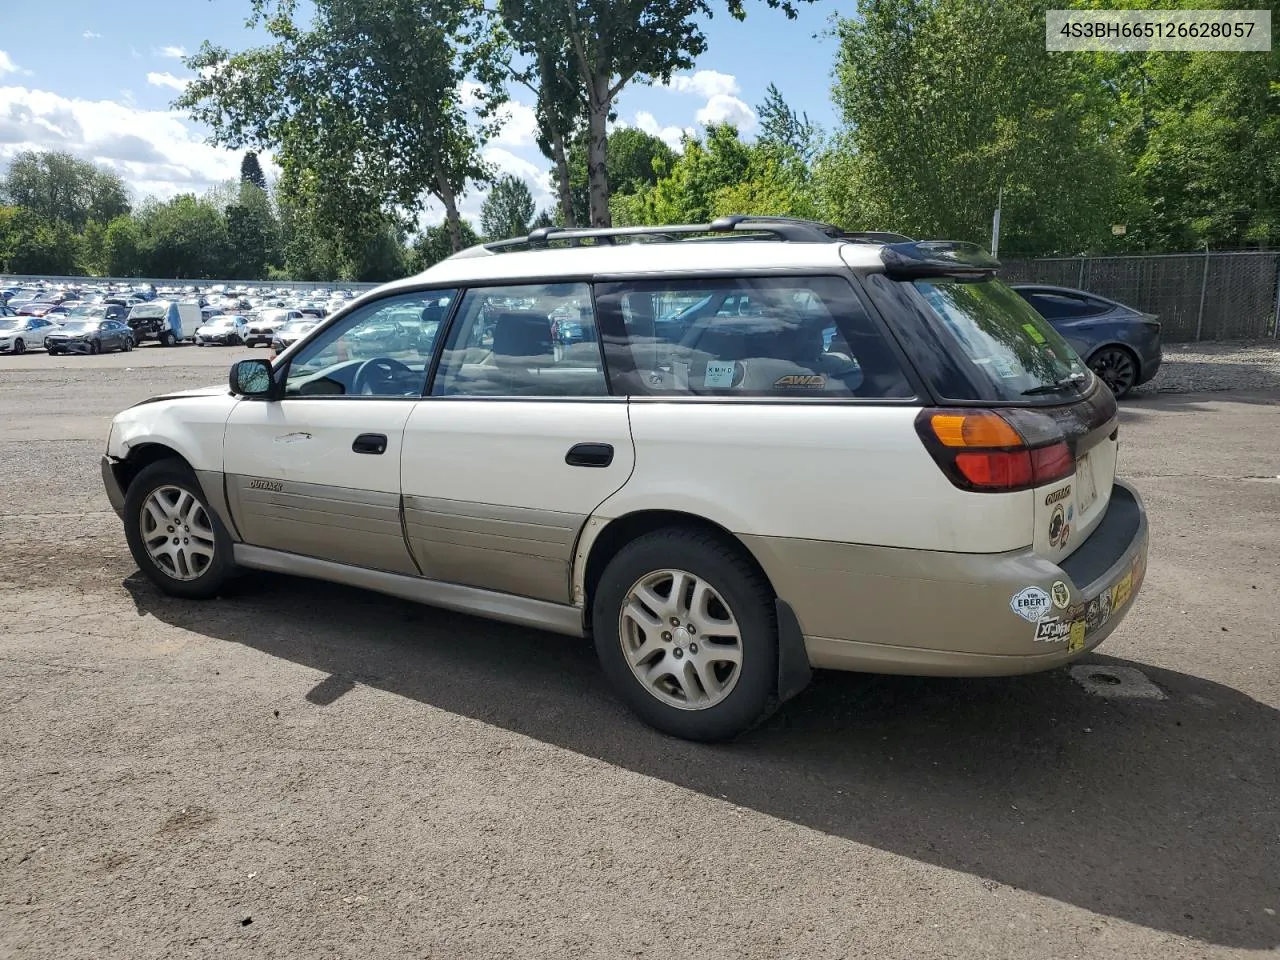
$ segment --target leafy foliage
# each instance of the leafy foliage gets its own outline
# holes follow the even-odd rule
[[[532,194],[524,180],[513,175],[505,175],[498,180],[483,203],[480,214],[481,233],[489,240],[497,240],[527,235],[536,210]]]
[[[489,174],[478,153],[485,127],[472,127],[462,103],[461,83],[471,77],[479,79],[479,114],[486,117],[503,99],[499,68],[502,51],[480,6],[471,0],[319,0],[310,23],[298,23],[298,0],[253,0],[254,24],[263,27],[274,43],[235,54],[207,43],[186,62],[199,75],[176,103],[212,129],[214,141],[233,147],[270,148],[312,218],[328,230],[343,257],[355,260],[391,221],[406,220],[433,196],[443,204],[455,245],[459,244],[457,202],[470,181],[485,181]]]
[[[7,172],[0,182],[0,200],[22,208],[44,221],[62,222],[75,231],[82,230],[90,219],[105,222],[130,210],[128,192],[119,176],[65,152],[51,151],[43,152],[27,151],[17,154],[11,161]]]

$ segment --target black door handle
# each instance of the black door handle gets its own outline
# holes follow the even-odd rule
[[[386,452],[388,441],[387,436],[380,434],[367,433],[359,435],[354,441],[352,445],[353,452],[363,454],[380,455]]]
[[[607,443],[579,443],[570,448],[565,457],[565,462],[572,466],[595,467],[608,467],[612,462],[614,454],[614,449],[612,445]]]

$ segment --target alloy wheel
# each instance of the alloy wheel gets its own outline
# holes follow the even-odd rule
[[[1125,350],[1118,348],[1108,348],[1101,351],[1092,358],[1090,365],[1094,371],[1107,385],[1117,397],[1122,396],[1130,391],[1135,383],[1137,375],[1136,365],[1131,355]]]
[[[743,650],[740,626],[724,598],[706,581],[681,569],[663,569],[646,574],[628,590],[619,615],[619,636],[625,658],[633,674],[651,695],[667,705],[686,710],[703,710],[722,702],[734,689],[741,673]]]
[[[145,500],[139,518],[141,537],[148,555],[158,568],[171,578],[184,581],[196,580],[205,572],[214,559],[216,544],[212,524],[204,506],[194,494],[178,486],[166,485],[153,490]]]

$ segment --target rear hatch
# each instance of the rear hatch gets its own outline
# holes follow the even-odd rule
[[[1106,512],[1115,478],[1118,446],[1118,409],[1113,395],[1066,342],[1027,302],[994,277],[995,262],[970,244],[892,244],[883,249],[886,271],[865,276],[866,287],[938,404],[923,412],[917,428],[936,459],[959,488],[993,494],[1031,490],[1032,510],[1026,517],[1026,542],[1044,558],[1059,562],[1073,552],[1094,530]],[[963,458],[991,457],[985,473],[967,475]],[[966,448],[961,423],[974,436],[997,437]],[[989,429],[992,414],[1007,423],[1014,432]],[[952,433],[941,438],[938,429]]]

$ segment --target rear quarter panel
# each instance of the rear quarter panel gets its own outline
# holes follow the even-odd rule
[[[704,517],[738,534],[976,553],[1003,552],[1028,546],[1032,542],[1033,493],[981,494],[963,491],[953,486],[923,446],[913,427],[919,407],[835,404],[632,401],[631,420],[636,459],[633,477],[601,506],[595,516],[609,519],[645,509],[678,510]]]

